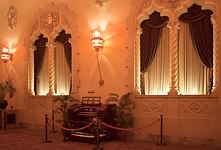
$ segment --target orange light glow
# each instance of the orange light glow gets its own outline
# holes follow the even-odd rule
[[[93,35],[92,42],[91,42],[93,47],[94,47],[96,51],[100,51],[98,50],[103,49],[104,44],[104,40],[103,40],[100,28],[98,27],[93,33]]]
[[[12,55],[10,53],[8,48],[3,47],[2,50],[1,57],[4,62],[8,62],[7,61],[12,59]]]
[[[12,60],[13,56],[13,52],[14,53],[16,49],[14,48],[14,44],[13,43],[9,43],[9,45],[7,48],[6,46],[2,47],[1,57],[2,59],[5,63],[9,60]]]

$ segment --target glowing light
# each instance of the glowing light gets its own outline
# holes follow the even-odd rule
[[[91,42],[93,47],[94,47],[96,51],[98,51],[102,49],[103,49],[104,43],[104,41],[101,34],[101,30],[100,27],[97,27],[93,33],[93,35],[92,42]]]

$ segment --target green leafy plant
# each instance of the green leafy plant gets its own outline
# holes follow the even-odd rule
[[[116,119],[116,123],[118,127],[126,128],[130,128],[134,126],[133,110],[135,106],[134,107],[133,96],[131,92],[130,92],[128,93],[127,93],[121,96],[119,100],[119,105],[117,107],[116,116],[115,121]]]
[[[0,100],[5,100],[5,97],[7,93],[8,93],[10,97],[13,97],[16,91],[16,90],[13,85],[11,80],[7,80],[4,82],[0,82]]]
[[[60,112],[62,115],[62,126],[66,128],[70,127],[69,126],[69,122],[68,111],[70,107],[74,104],[79,104],[80,100],[77,99],[70,95],[63,95],[59,96],[55,98],[54,97],[55,111]],[[69,140],[70,131],[64,130],[62,130],[64,137],[64,141]]]
[[[68,127],[68,109],[74,104],[79,104],[80,100],[77,99],[70,95],[63,95],[59,96],[54,99],[55,105],[55,110],[58,112],[62,113],[63,125],[64,127]]]

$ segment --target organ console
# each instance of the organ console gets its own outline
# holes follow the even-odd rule
[[[104,122],[113,126],[117,125],[116,124],[115,121],[116,109],[116,105],[114,104],[102,104],[101,101],[101,97],[82,97],[82,101],[81,104],[76,104],[71,107],[68,111],[68,115],[70,128],[75,129],[79,129],[88,125],[92,122],[94,118],[97,118]],[[95,123],[87,128],[79,131],[78,130],[69,132],[69,138],[72,140],[87,142],[95,142],[95,136],[97,128]],[[99,126],[99,139],[102,140],[111,140],[115,138],[116,136],[116,131],[112,129],[106,127],[101,124]]]

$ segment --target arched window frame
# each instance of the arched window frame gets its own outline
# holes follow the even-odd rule
[[[136,8],[137,14],[136,16],[131,16],[136,18],[134,23],[132,20],[135,30],[132,30],[135,41],[132,45],[134,48],[133,54],[134,58],[134,63],[133,72],[134,70],[133,79],[134,83],[133,84],[133,90],[135,94],[140,95],[141,95],[140,80],[141,80],[140,75],[140,50],[139,52],[140,47],[139,42],[140,44],[140,35],[142,32],[141,28],[139,26],[142,21],[148,17],[148,14],[150,14],[154,11],[158,11],[163,15],[164,15],[168,16],[170,21],[169,22],[168,26],[170,30],[170,57],[171,55],[170,62],[170,91],[168,91],[168,95],[177,95],[179,94],[178,87],[178,67],[177,65],[178,61],[177,42],[179,26],[179,22],[178,18],[182,13],[186,12],[188,7],[189,7],[195,3],[202,6],[204,10],[206,8],[211,10],[214,14],[212,15],[211,19],[213,26],[213,40],[214,38],[213,44],[214,48],[213,57],[213,65],[214,63],[213,70],[213,87],[212,94],[217,94],[217,90],[219,85],[218,79],[219,75],[218,67],[219,61],[218,63],[219,57],[218,53],[219,45],[219,34],[218,23],[217,6],[216,2],[208,3],[205,1],[200,1],[198,0],[194,2],[190,1],[187,3],[178,3],[176,7],[174,9],[170,10],[166,7],[170,5],[165,3],[159,4],[160,3],[154,1],[146,2],[141,2],[136,6],[140,6],[140,9]]]
[[[54,49],[54,38],[58,35],[61,30],[65,30],[66,32],[67,33],[72,35],[70,42],[72,46],[72,87],[71,94],[76,96],[79,94],[80,82],[79,75],[80,67],[78,58],[80,53],[78,48],[77,41],[79,36],[78,33],[78,28],[76,22],[76,17],[73,11],[71,11],[64,5],[60,5],[50,4],[47,6],[35,16],[35,20],[33,20],[32,28],[30,29],[29,33],[26,38],[26,43],[29,43],[28,48],[28,83],[28,91],[29,95],[35,95],[34,88],[34,61],[33,63],[34,57],[34,51],[35,47],[33,45],[34,42],[40,34],[44,34],[49,39],[47,45],[49,53],[53,53]],[[54,68],[53,60],[54,62],[53,54],[49,54],[48,60],[49,68],[49,91],[46,95],[55,95],[54,90],[54,81],[53,72]],[[51,20],[46,20],[48,19],[50,14],[57,14],[56,18],[53,18],[54,24],[51,24]],[[71,24],[69,21],[67,20],[71,20]],[[65,17],[63,16],[67,16],[67,18]]]

